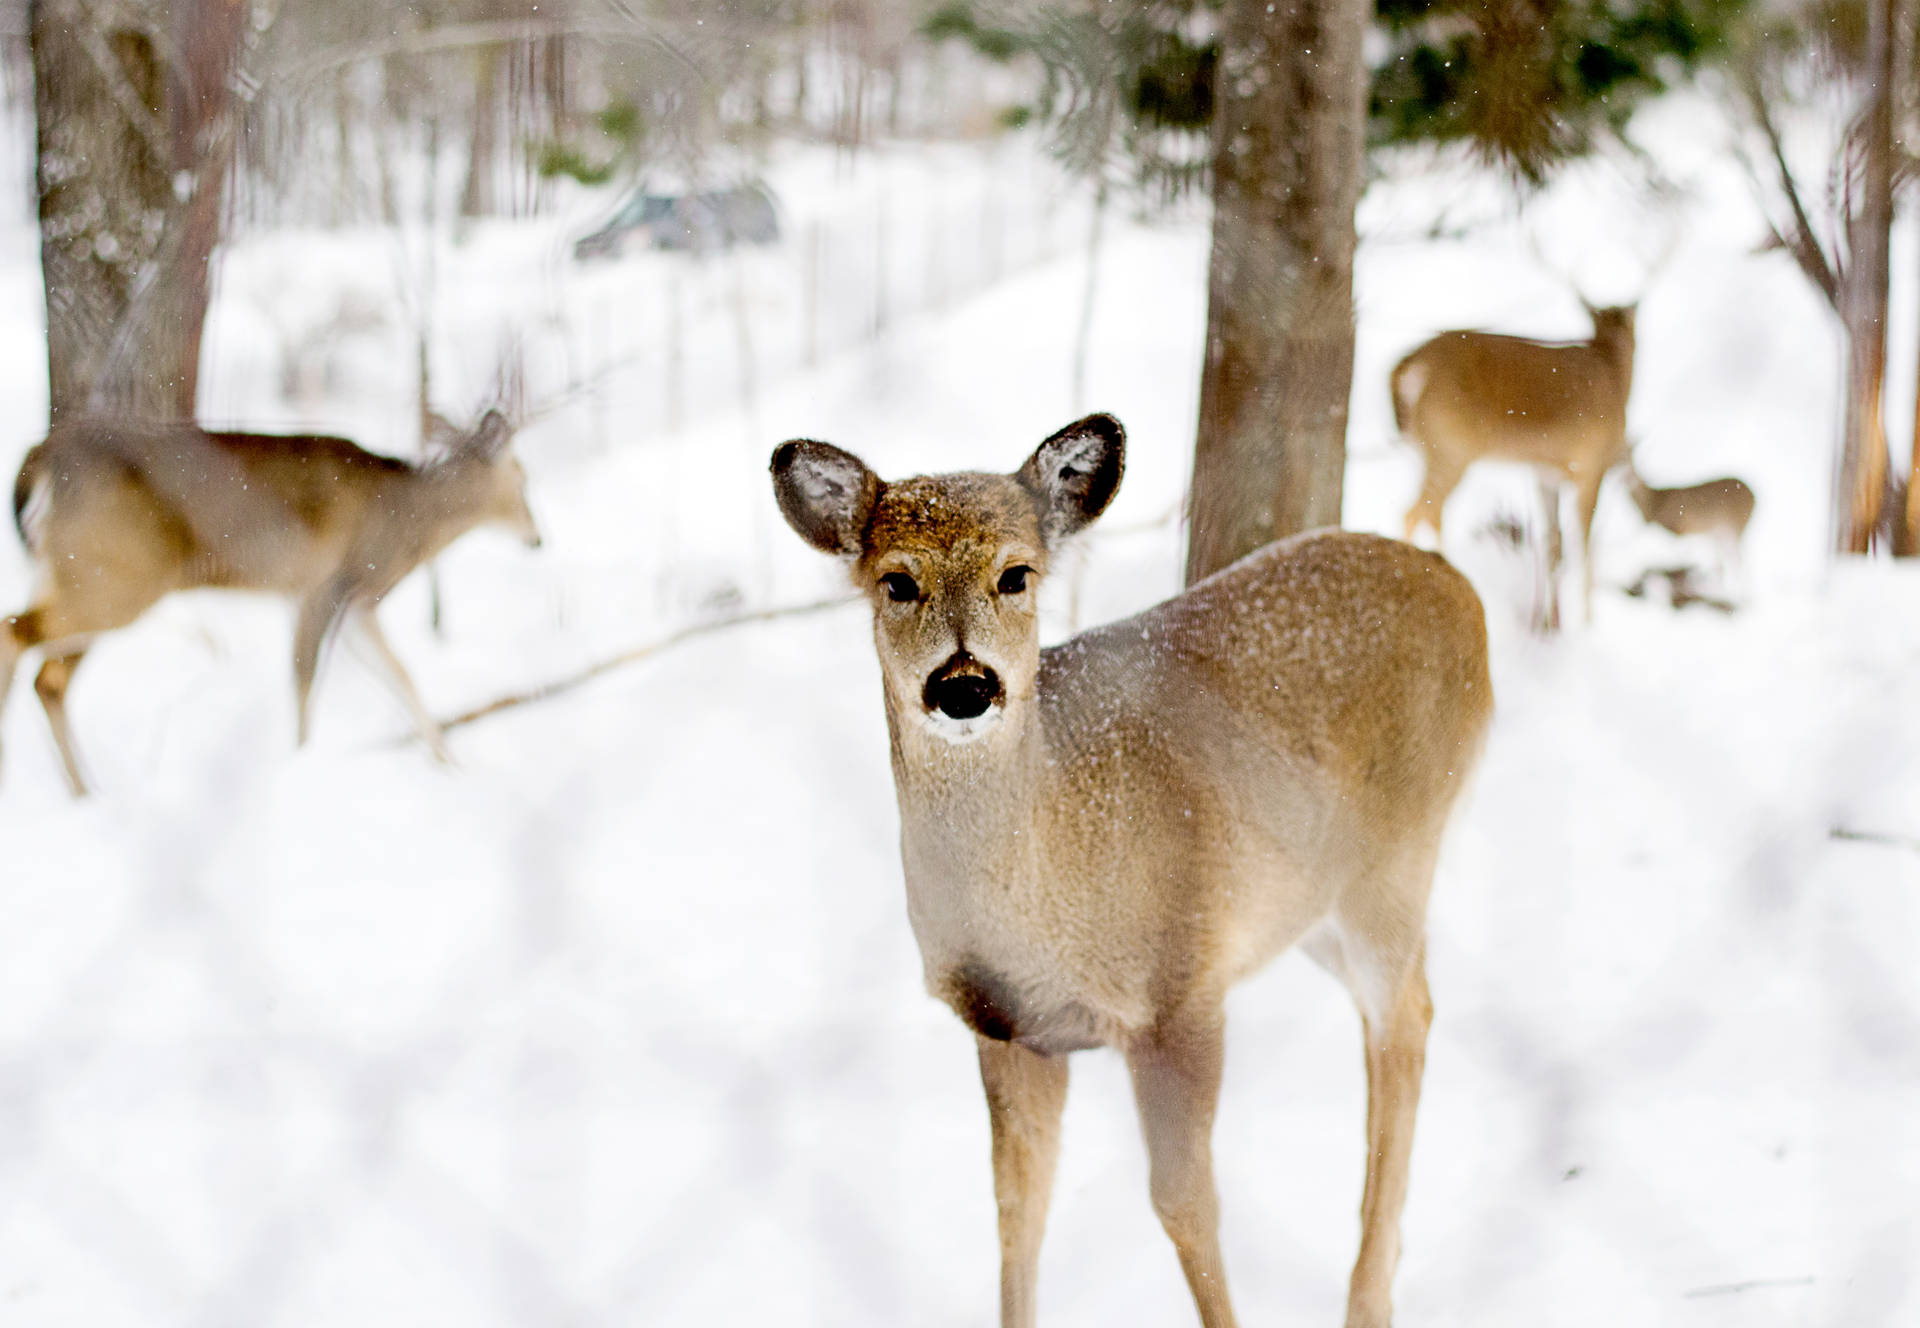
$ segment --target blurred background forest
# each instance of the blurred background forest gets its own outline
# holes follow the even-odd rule
[[[1339,517],[1350,343],[1351,212],[1380,153],[1464,154],[1510,182],[1514,208],[1570,163],[1602,153],[1638,159],[1650,196],[1663,187],[1658,167],[1624,132],[1636,109],[1671,89],[1701,87],[1728,113],[1766,243],[1791,259],[1830,307],[1847,347],[1849,385],[1838,431],[1833,541],[1839,549],[1920,548],[1920,507],[1888,442],[1888,374],[1910,395],[1911,371],[1886,360],[1890,244],[1920,111],[1913,15],[1894,2],[1793,4],[1740,0],[1650,0],[1646,3],[1425,0],[1285,7],[1202,0],[1127,5],[944,3],[506,4],[320,6],[216,0],[48,0],[5,10],[9,112],[37,126],[37,211],[48,300],[52,416],[88,405],[189,418],[200,403],[201,341],[219,243],[278,228],[378,226],[393,238],[396,288],[418,330],[438,299],[433,244],[486,220],[543,215],[583,190],[736,188],[755,179],[782,145],[825,144],[850,157],[879,143],[976,141],[1038,123],[1063,171],[1088,185],[1092,216],[1071,238],[1049,229],[1043,244],[1097,247],[1111,207],[1145,214],[1212,199],[1215,254],[1291,253],[1324,264],[1324,287],[1239,278],[1214,288],[1210,338],[1232,359],[1303,366],[1253,407],[1204,389],[1194,505],[1209,530],[1274,534]],[[907,242],[883,192],[852,237],[803,228],[804,354],[820,353],[821,292],[839,283],[851,248],[872,260],[871,324],[940,296],[958,247],[989,268],[1006,260],[995,198]],[[281,328],[287,380],[313,373],[316,346],[373,311],[342,307],[330,327]],[[1250,514],[1213,493],[1247,474],[1285,475],[1271,512]],[[1242,160],[1215,120],[1286,126]],[[1786,148],[1811,109],[1835,126],[1824,152]],[[576,353],[568,388],[613,371],[611,345]],[[910,294],[892,274],[901,249],[925,269]],[[656,354],[683,359],[682,330],[669,320]],[[1261,432],[1278,407],[1286,445],[1244,436]],[[670,416],[680,418],[687,385],[669,376]],[[1216,354],[1207,373],[1214,388],[1236,375]],[[423,407],[434,366],[418,337]],[[741,291],[737,338],[754,339]],[[678,288],[654,302],[683,317]],[[1223,533],[1236,553],[1261,540]],[[1299,189],[1296,207],[1262,205]]]

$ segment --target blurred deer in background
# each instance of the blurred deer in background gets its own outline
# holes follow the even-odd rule
[[[1583,604],[1590,620],[1592,587],[1591,526],[1604,473],[1625,455],[1626,408],[1632,381],[1635,306],[1599,308],[1582,301],[1595,326],[1592,338],[1583,342],[1553,343],[1488,332],[1458,330],[1440,333],[1408,354],[1394,369],[1389,380],[1397,429],[1425,455],[1425,473],[1421,492],[1404,519],[1408,539],[1425,520],[1440,537],[1444,503],[1470,465],[1484,459],[1524,463],[1573,486],[1584,570]]]
[[[854,455],[818,441],[788,441],[771,459],[777,500],[790,525],[814,548],[843,558],[872,605],[897,792],[908,907],[929,987],[973,1030],[991,1121],[1005,1328],[1029,1328],[1071,1051],[1111,1045],[1127,1059],[1149,1155],[1151,1201],[1174,1245],[1206,1328],[1233,1325],[1220,1252],[1210,1136],[1221,1079],[1226,990],[1295,944],[1345,984],[1362,1012],[1368,1075],[1367,1160],[1360,1252],[1350,1280],[1349,1328],[1386,1328],[1431,1007],[1424,971],[1425,913],[1443,829],[1488,730],[1492,701],[1482,607],[1471,585],[1441,557],[1374,535],[1325,530],[1270,544],[1154,609],[1041,650],[1035,600],[1065,541],[1102,514],[1122,478],[1124,432],[1112,416],[1092,415],[1047,438],[1014,475],[954,474],[883,483]]]
[[[1630,454],[1624,464],[1624,476],[1629,494],[1646,522],[1659,526],[1677,536],[1704,535],[1714,539],[1722,580],[1740,575],[1742,538],[1756,506],[1755,494],[1746,483],[1732,476],[1674,488],[1652,488],[1645,484]]]
[[[353,618],[428,745],[444,760],[444,738],[381,631],[374,610],[380,599],[414,568],[476,525],[498,522],[537,547],[540,537],[525,497],[524,473],[507,447],[512,430],[505,415],[489,409],[471,431],[447,430],[436,459],[417,465],[371,453],[340,437],[207,431],[191,424],[88,419],[60,425],[25,457],[13,491],[16,522],[36,570],[37,587],[29,609],[0,621],[0,706],[22,653],[37,648],[43,661],[35,682],[73,791],[87,791],[66,717],[65,694],[80,660],[98,635],[130,624],[162,597],[177,590],[212,587],[276,592],[299,602],[293,662],[298,738],[308,735],[310,693],[323,644],[341,618]]]

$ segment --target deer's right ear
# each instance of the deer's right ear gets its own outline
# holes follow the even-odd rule
[[[794,440],[782,444],[772,453],[771,470],[777,502],[788,523],[807,542],[823,552],[848,557],[860,554],[862,539],[881,487],[878,478],[859,458],[830,444],[809,440]]]

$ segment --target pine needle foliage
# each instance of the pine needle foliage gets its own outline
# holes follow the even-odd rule
[[[1374,147],[1459,143],[1524,186],[1539,186],[1558,168],[1620,138],[1634,110],[1730,53],[1730,33],[1753,0],[1378,0],[1370,75],[1369,141]],[[1162,0],[1135,6],[1081,0],[1012,4],[999,0],[948,0],[924,26],[929,38],[962,40],[996,61],[1037,60],[1042,89],[1021,115],[1053,126],[1064,157],[1082,166],[1116,149],[1130,163],[1141,182],[1164,194],[1203,187],[1218,65],[1220,14],[1232,0]]]

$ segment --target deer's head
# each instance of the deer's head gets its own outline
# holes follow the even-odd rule
[[[1637,304],[1614,306],[1595,306],[1582,297],[1581,302],[1592,321],[1594,328],[1593,342],[1598,347],[1622,350],[1630,359],[1634,344]]]
[[[470,430],[460,430],[435,414],[430,421],[429,444],[436,454],[432,464],[445,475],[456,480],[460,489],[469,495],[479,521],[500,525],[520,537],[529,548],[539,548],[543,540],[527,499],[525,472],[509,446],[515,428],[501,409],[489,407]]]
[[[898,723],[920,725],[937,738],[957,743],[981,738],[1033,695],[1039,664],[1037,591],[1059,543],[1094,521],[1115,495],[1123,470],[1124,430],[1113,416],[1096,413],[1045,439],[1021,468],[1010,475],[963,473],[882,482],[857,456],[826,443],[800,439],[781,444],[771,458],[776,498],[790,526],[815,548],[846,559],[855,582],[873,605],[876,638],[890,709]]]

